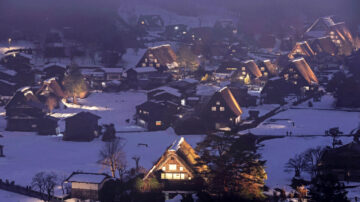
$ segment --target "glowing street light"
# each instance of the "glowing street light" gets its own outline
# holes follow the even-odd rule
[[[12,40],[10,37],[8,40],[9,48],[10,48]]]

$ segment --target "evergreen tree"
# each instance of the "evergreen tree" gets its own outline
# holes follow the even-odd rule
[[[76,105],[77,101],[76,98],[79,97],[81,97],[81,95],[86,94],[88,90],[88,86],[86,81],[85,80],[85,79],[79,70],[75,67],[71,67],[68,74],[66,74],[63,82],[64,84],[65,90],[69,96],[73,97],[73,101]]]
[[[322,202],[344,202],[349,201],[347,198],[347,192],[345,188],[344,184],[338,181],[337,177],[331,174],[323,175],[319,174],[314,178],[312,179],[310,189],[310,195],[313,201]]]
[[[209,166],[209,171],[204,174],[205,179],[208,179],[208,183],[207,192],[217,194],[217,200],[236,200],[240,199],[251,200],[260,200],[264,198],[262,189],[264,185],[264,181],[267,177],[264,168],[265,161],[259,161],[260,155],[256,153],[255,138],[251,135],[238,138],[231,134],[218,134],[214,135],[208,135],[203,142],[200,143],[197,148],[201,157],[199,162]]]

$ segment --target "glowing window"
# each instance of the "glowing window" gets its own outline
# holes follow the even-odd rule
[[[183,173],[181,173],[181,179],[185,179],[185,174]]]
[[[245,71],[247,69],[244,67],[242,67],[242,71]]]
[[[216,107],[214,105],[212,108],[211,106],[211,111],[216,111]]]
[[[171,171],[175,171],[177,167],[177,165],[175,164],[169,164],[169,170]]]
[[[159,68],[160,66],[159,62],[158,64],[157,62],[156,67]]]
[[[243,75],[246,75],[246,72],[242,72]]]
[[[220,105],[220,101],[218,101],[217,100],[216,105]]]
[[[161,179],[165,179],[166,175],[165,177],[165,173],[161,173]]]
[[[183,167],[179,167],[179,170],[182,171],[183,171]]]
[[[268,72],[264,72],[264,76],[268,76]]]
[[[156,126],[161,126],[162,125],[162,121],[156,121]]]
[[[173,175],[173,179],[181,179],[180,173],[174,173]]]
[[[173,174],[171,173],[166,173],[165,175],[165,179],[173,179]]]
[[[265,67],[261,67],[261,71],[265,71]]]
[[[225,111],[225,108],[224,107],[220,107],[220,111]]]
[[[166,167],[165,166],[161,168],[163,169],[161,170],[166,171]]]

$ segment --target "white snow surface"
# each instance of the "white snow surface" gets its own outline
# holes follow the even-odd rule
[[[6,191],[0,189],[0,201],[7,202],[41,202],[42,200],[37,199],[15,193]]]

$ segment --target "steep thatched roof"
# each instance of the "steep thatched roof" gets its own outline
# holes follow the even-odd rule
[[[218,92],[216,93],[220,93],[221,97],[222,96],[226,103],[232,111],[236,116],[240,116],[242,113],[242,111],[237,101],[228,87],[225,87]]]
[[[311,57],[315,55],[315,53],[306,40],[301,42],[297,42],[293,49],[292,50],[289,54],[289,58],[292,59],[294,59],[295,55],[300,55],[307,56]]]
[[[54,94],[59,98],[65,98],[66,96],[66,95],[55,78],[51,78],[44,81],[42,87],[35,93],[38,95],[44,93],[46,91],[48,91]]]
[[[171,65],[177,61],[177,57],[175,52],[173,50],[169,44],[166,44],[164,45],[148,48],[148,50],[147,50],[137,66],[140,67],[142,62],[146,59],[144,58],[156,59],[157,61],[158,64],[159,62],[161,66],[166,66]]]
[[[254,60],[249,60],[244,62],[244,66],[245,66],[247,70],[249,70],[250,73],[254,75],[253,76],[257,77],[257,78],[262,76],[262,74],[259,68],[255,62]]]
[[[332,41],[330,37],[331,36],[326,36],[328,37],[322,37],[314,39],[310,44],[312,48],[317,54],[322,53],[327,53],[331,55],[333,55],[337,54],[337,48],[335,44]]]
[[[276,66],[269,60],[265,60],[263,61],[262,62],[262,63],[270,74],[273,76],[276,76],[278,74]]]
[[[201,166],[197,165],[198,163],[197,159],[201,158],[199,156],[189,143],[186,142],[184,137],[181,137],[170,145],[164,153],[150,170],[145,176],[144,179],[146,179],[154,172],[161,169],[163,164],[166,163],[167,160],[170,155],[177,155],[178,159],[186,168],[188,170],[192,172],[200,173],[205,171],[208,169],[207,166]]]
[[[307,84],[318,84],[318,80],[316,76],[304,58],[300,58],[292,60],[292,64],[294,64],[294,65],[303,78],[309,83]]]

